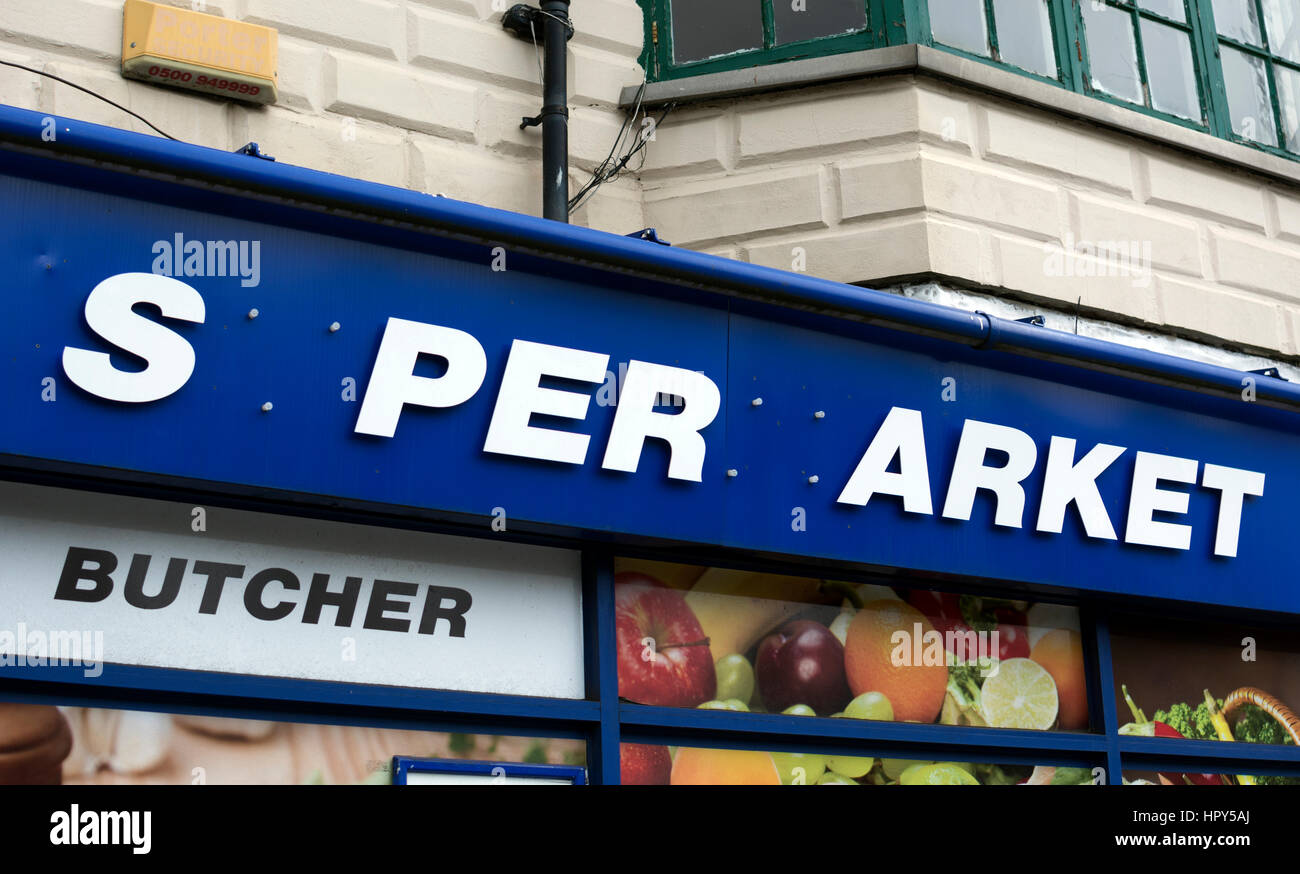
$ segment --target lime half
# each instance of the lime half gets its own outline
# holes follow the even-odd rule
[[[1027,658],[1013,658],[1002,661],[996,674],[985,680],[981,693],[984,716],[992,727],[1045,730],[1055,723],[1058,714],[1059,700],[1055,683],[1050,674],[1041,666]]]

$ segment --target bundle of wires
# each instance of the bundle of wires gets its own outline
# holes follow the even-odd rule
[[[641,114],[646,84],[644,80],[638,90],[635,103],[622,125],[608,156],[594,170],[591,178],[570,200],[568,206],[571,214],[588,200],[600,185],[618,178],[626,169],[628,164],[636,155],[641,154],[641,160],[634,172],[639,171],[644,164],[645,156],[643,151],[657,129],[676,104],[668,104],[659,116],[648,126],[641,124],[641,131],[637,131],[637,121]]]

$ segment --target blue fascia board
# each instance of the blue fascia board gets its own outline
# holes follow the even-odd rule
[[[223,190],[277,197],[287,202],[346,209],[354,216],[399,219],[447,236],[506,245],[562,260],[635,273],[678,285],[761,298],[798,309],[821,312],[860,322],[953,340],[980,349],[1003,351],[1220,395],[1240,395],[1246,375],[1239,371],[903,297],[897,295],[688,250],[656,245],[637,239],[385,185],[13,107],[0,104],[0,149],[17,149],[58,159],[87,160],[112,169],[175,177],[178,181],[220,186]],[[1300,386],[1270,377],[1257,377],[1254,388],[1257,403],[1300,409]],[[51,117],[58,133],[53,143],[41,139]]]

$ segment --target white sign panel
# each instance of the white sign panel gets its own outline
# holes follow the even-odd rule
[[[90,674],[102,662],[356,683],[567,698],[583,697],[580,558],[576,551],[388,529],[0,482],[0,665],[38,665],[78,648]]]

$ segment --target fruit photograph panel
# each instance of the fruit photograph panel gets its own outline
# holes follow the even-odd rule
[[[921,760],[687,747],[624,743],[620,749],[621,778],[624,785],[1044,785],[1096,785],[1097,777],[1090,769],[1078,768]]]
[[[637,704],[825,717],[1040,730],[1087,730],[1089,725],[1084,664],[1077,609],[1055,605],[943,593],[921,588],[894,587],[622,558],[615,560],[615,594],[620,698]]]
[[[1300,744],[1300,633],[1272,627],[1235,627],[1231,625],[1128,619],[1111,622],[1113,684],[1121,734],[1154,737],[1290,745]],[[1300,783],[1300,778],[1162,773],[1133,775],[1134,781],[1181,785]]]

